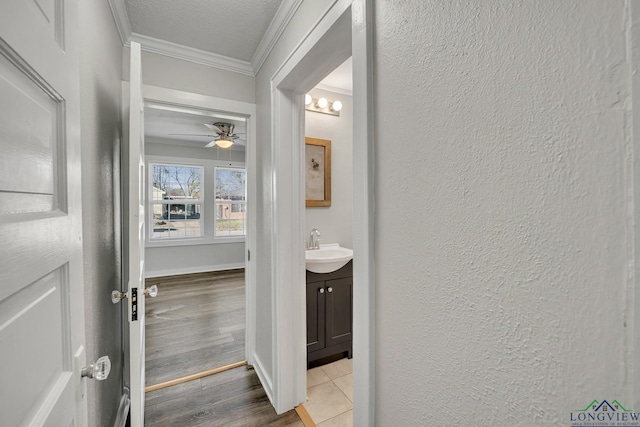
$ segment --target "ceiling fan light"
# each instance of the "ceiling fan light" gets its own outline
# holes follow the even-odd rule
[[[223,148],[227,148],[231,147],[234,143],[232,139],[231,139],[227,137],[223,136],[216,140],[215,139],[215,143],[218,147]]]
[[[317,107],[322,108],[322,109],[326,108],[328,104],[328,100],[326,98],[322,97],[323,98],[319,98],[317,102]]]
[[[310,105],[312,101],[312,98],[310,94],[305,94],[305,105]]]

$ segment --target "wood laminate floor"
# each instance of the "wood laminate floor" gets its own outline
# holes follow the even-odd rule
[[[146,286],[157,285],[159,289],[157,298],[146,298],[146,386],[148,386],[237,362],[245,359],[245,304],[244,269],[209,273],[203,273],[146,279]]]
[[[151,392],[146,393],[145,416],[145,425],[156,427],[173,426],[188,427],[202,426],[249,427],[305,427],[295,409],[278,416],[270,403],[254,371],[244,367],[240,367],[196,380]]]

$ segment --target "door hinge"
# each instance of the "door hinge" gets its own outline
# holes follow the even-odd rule
[[[250,261],[251,259],[251,255],[250,250],[247,250],[248,254],[248,259],[246,260]]]

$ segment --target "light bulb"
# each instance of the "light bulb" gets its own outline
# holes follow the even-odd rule
[[[328,102],[326,98],[322,97],[323,98],[319,98],[317,102],[317,106],[320,108],[326,108],[328,104]]]
[[[221,137],[215,141],[216,145],[221,148],[228,148],[232,146],[234,141],[227,137]]]
[[[339,112],[342,108],[343,107],[341,102],[339,101],[333,101],[331,109],[334,111]]]
[[[307,105],[311,104],[312,100],[312,98],[310,94],[305,94],[305,105]]]

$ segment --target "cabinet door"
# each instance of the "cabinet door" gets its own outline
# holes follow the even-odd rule
[[[326,283],[322,281],[320,282],[306,283],[307,297],[306,299],[307,303],[307,351],[309,352],[323,349],[325,346],[325,296],[326,294],[324,284]]]
[[[340,279],[325,281],[326,309],[326,345],[327,347],[352,340],[352,294],[353,282],[351,277]]]

